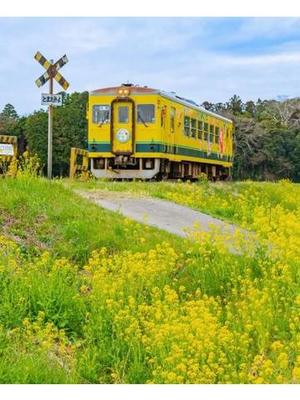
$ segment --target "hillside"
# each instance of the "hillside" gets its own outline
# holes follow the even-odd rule
[[[246,183],[227,185],[175,183],[143,184],[77,183],[61,180],[50,182],[41,178],[21,176],[16,179],[0,179],[0,276],[0,338],[1,342],[0,383],[275,383],[300,383],[299,312],[300,299],[299,252],[299,187],[287,181],[272,184]],[[222,244],[224,239],[217,231],[211,235],[197,235],[191,240],[183,239],[129,220],[116,213],[106,211],[77,196],[71,188],[84,188],[107,190],[124,190],[167,198],[219,216],[255,230],[260,239],[256,252],[250,255],[247,243],[240,243],[240,253],[231,255]]]

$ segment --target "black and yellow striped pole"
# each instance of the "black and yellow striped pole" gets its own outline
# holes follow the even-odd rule
[[[65,91],[69,87],[69,83],[65,79],[58,71],[61,68],[69,61],[66,55],[62,56],[54,65],[52,60],[48,61],[40,52],[37,52],[34,57],[47,71],[35,81],[36,85],[39,87],[43,86],[49,79],[49,96],[53,95],[53,79],[55,79],[63,88]],[[52,157],[53,125],[53,105],[49,103],[48,108],[48,152],[47,175],[50,180],[52,177]]]

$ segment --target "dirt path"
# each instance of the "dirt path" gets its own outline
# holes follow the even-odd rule
[[[215,227],[219,227],[224,232],[232,236],[237,228],[233,225],[212,217],[208,215],[184,206],[180,205],[164,200],[145,197],[138,197],[122,192],[112,192],[96,190],[94,191],[75,191],[80,195],[92,201],[98,205],[112,211],[119,212],[125,216],[133,219],[142,223],[147,224],[180,236],[187,236],[190,231],[203,231],[207,232]]]

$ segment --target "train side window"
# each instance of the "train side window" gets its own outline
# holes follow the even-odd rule
[[[110,106],[108,105],[94,105],[93,108],[92,113],[92,117],[93,123],[103,124],[107,124],[110,123]]]
[[[170,112],[170,128],[172,133],[174,133],[175,129],[175,123],[176,109],[173,107],[171,107]]]
[[[207,141],[208,139],[208,131],[209,133],[208,123],[205,122],[204,125],[204,140]]]
[[[203,138],[203,121],[198,121],[198,139],[202,140]]]
[[[214,127],[215,126],[211,125],[209,127],[209,142],[212,143],[213,143],[214,139]]]
[[[147,123],[154,123],[155,121],[155,106],[152,104],[139,104],[141,105],[137,105],[137,122],[140,123],[144,124]]]
[[[184,133],[186,136],[190,136],[190,117],[186,116],[184,118]]]
[[[196,119],[191,119],[191,136],[194,138],[196,138],[197,124],[197,123]]]
[[[215,143],[219,143],[220,129],[219,127],[215,127]]]
[[[128,106],[119,106],[118,109],[118,119],[119,123],[128,123],[129,121],[129,119]]]

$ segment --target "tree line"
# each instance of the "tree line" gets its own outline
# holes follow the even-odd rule
[[[247,101],[245,104],[238,95],[234,95],[227,103],[215,103],[205,102],[201,105],[207,109],[222,115],[233,120],[235,128],[234,141],[234,157],[233,178],[238,179],[275,180],[287,178],[296,182],[300,182],[300,98],[288,99],[283,101],[273,100],[267,100]]]
[[[287,178],[300,183],[300,98],[288,99],[283,101],[267,100],[248,101],[244,103],[238,95],[234,95],[225,103],[213,103],[206,101],[202,103],[203,107],[233,120],[235,128],[234,141],[234,156],[233,179],[274,180]],[[86,108],[89,92],[75,93],[69,95],[64,94],[63,105],[54,109],[53,141],[53,173],[57,176],[63,176],[68,175],[70,150],[71,147],[87,148],[87,131]],[[0,134],[15,135],[19,137],[19,144],[23,149],[27,146],[30,151],[37,154],[45,166],[47,161],[47,112],[41,109],[27,116],[19,116],[13,105],[7,104],[0,114]]]
[[[66,176],[69,171],[69,165],[70,151],[71,147],[87,148],[87,130],[86,107],[88,99],[88,92],[78,93],[63,94],[63,105],[59,107],[55,107],[53,111],[53,176]],[[19,117],[13,105],[7,104],[0,114],[0,134],[15,135],[19,137],[20,152],[24,151],[27,147],[29,151],[38,155],[46,173],[47,155],[47,145],[48,139],[47,135],[48,129],[48,112],[42,109],[35,111],[27,116]]]

